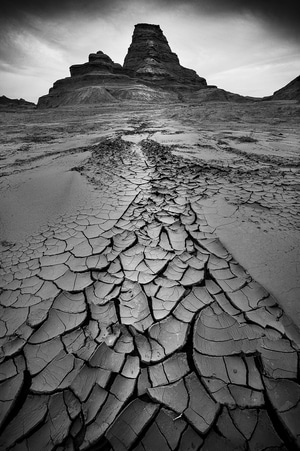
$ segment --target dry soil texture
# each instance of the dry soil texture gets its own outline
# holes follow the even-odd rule
[[[300,106],[292,102],[267,102],[243,104],[211,103],[201,105],[185,104],[156,105],[133,104],[94,108],[15,111],[0,111],[1,170],[0,228],[1,240],[0,341],[0,449],[17,451],[62,450],[168,451],[189,450],[242,450],[251,451],[300,449],[299,327],[300,323],[299,242],[300,232],[299,207],[300,171],[299,130]]]

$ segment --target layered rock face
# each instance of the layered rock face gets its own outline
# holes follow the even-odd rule
[[[123,66],[112,61],[110,57],[101,51],[89,55],[88,63],[70,66],[70,77],[55,82],[48,95],[42,96],[38,102],[38,107],[54,107],[64,105],[91,104],[98,104],[116,102],[126,100],[149,101],[178,101],[182,94],[196,91],[207,87],[205,79],[198,76],[195,71],[182,67],[176,54],[172,52],[166,38],[158,25],[138,24],[135,28],[132,41]]]
[[[89,55],[89,61],[83,64],[70,66],[70,72],[71,76],[61,80],[57,80],[49,91],[49,94],[39,98],[38,107],[46,108],[49,107],[55,107],[63,105],[94,104],[110,103],[118,101],[118,90],[131,90],[137,82],[123,73],[122,66],[113,62],[109,56],[100,51]]]
[[[123,67],[130,76],[154,83],[161,86],[171,85],[175,87],[196,88],[200,89],[206,87],[206,80],[198,76],[194,70],[188,69],[181,66],[177,55],[171,51],[168,42],[159,25],[139,24],[135,27],[131,45],[128,50],[128,54],[125,58]]]

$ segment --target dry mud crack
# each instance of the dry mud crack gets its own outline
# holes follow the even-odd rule
[[[299,332],[268,292],[252,278],[224,247],[207,221],[203,208],[207,198],[220,192],[237,208],[247,208],[247,203],[268,210],[274,199],[271,186],[277,182],[273,167],[266,165],[269,183],[264,186],[262,169],[239,162],[231,167],[189,160],[174,155],[169,147],[148,139],[131,143],[118,138],[103,140],[94,150],[86,165],[76,168],[94,184],[97,200],[93,208],[83,206],[78,215],[66,216],[21,244],[6,246],[2,256],[0,307],[1,311],[0,417],[1,427],[0,449],[17,451],[56,450],[162,450],[300,450]],[[295,197],[293,190],[276,191],[282,202],[281,216],[270,210],[268,214],[277,220],[281,228],[300,227],[294,212]],[[241,183],[237,174],[249,173],[247,185]],[[235,174],[234,183],[231,179],[232,170]]]

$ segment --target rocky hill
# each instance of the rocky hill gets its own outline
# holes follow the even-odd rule
[[[157,102],[172,101],[192,101],[197,102],[219,100],[217,101],[235,102],[247,101],[251,99],[221,90],[214,86],[208,86],[205,79],[201,77],[193,70],[181,66],[178,56],[171,49],[159,25],[141,23],[135,26],[131,44],[126,55],[123,66],[114,62],[110,57],[101,51],[89,55],[88,62],[70,66],[70,77],[56,81],[47,95],[40,97],[37,107],[44,108],[68,105],[90,104],[94,105],[132,100],[137,101]]]
[[[47,95],[41,97],[38,102],[38,107],[54,107],[62,105],[91,104],[96,104],[116,102],[124,100],[153,101],[175,101],[182,97],[182,92],[187,93],[208,87],[205,79],[198,76],[196,72],[181,66],[177,55],[171,51],[167,39],[158,25],[138,24],[135,28],[131,44],[123,66],[112,61],[110,57],[101,51],[89,55],[88,63],[70,66],[70,77],[56,81]]]
[[[298,76],[284,87],[274,92],[273,96],[270,98],[273,100],[296,100],[300,101],[300,76]]]

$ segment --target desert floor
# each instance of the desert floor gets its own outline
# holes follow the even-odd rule
[[[1,247],[0,342],[1,348],[0,381],[0,449],[26,450],[79,449],[152,450],[223,449],[300,449],[300,388],[299,384],[300,306],[300,127],[300,105],[292,102],[268,102],[237,104],[211,102],[204,104],[123,104],[110,106],[30,110],[0,111],[0,159],[1,171],[0,226]]]

